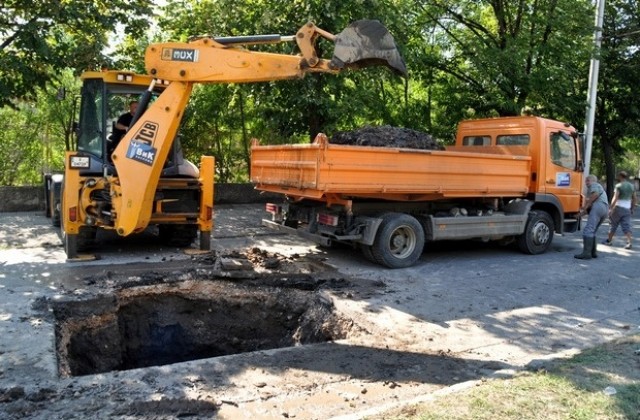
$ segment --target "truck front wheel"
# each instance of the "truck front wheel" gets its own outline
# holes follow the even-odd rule
[[[376,262],[390,268],[399,268],[408,267],[414,264],[420,257],[423,250],[425,238],[424,231],[420,223],[413,217],[409,215],[400,213],[389,213],[382,216],[382,222],[378,230],[374,243],[371,248],[371,252]]]
[[[518,247],[523,253],[535,255],[546,252],[550,246],[554,235],[554,225],[553,220],[549,214],[545,211],[535,210],[530,213],[525,229],[525,232],[518,237]]]

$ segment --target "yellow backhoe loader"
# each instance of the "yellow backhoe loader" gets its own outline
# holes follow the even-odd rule
[[[160,238],[175,246],[188,246],[199,236],[200,249],[209,250],[213,225],[214,161],[212,157],[202,157],[198,168],[183,158],[177,133],[194,83],[238,83],[271,81],[304,77],[305,73],[337,73],[344,70],[373,65],[383,65],[402,75],[406,74],[406,68],[392,37],[384,26],[377,21],[361,19],[335,36],[308,22],[292,36],[266,35],[230,37],[205,37],[186,43],[162,43],[149,45],[145,54],[146,76],[122,71],[87,72],[83,74],[79,122],[77,128],[77,150],[67,152],[64,177],[48,177],[46,185],[48,212],[54,222],[60,222],[67,259],[92,258],[79,253],[93,244],[98,229],[114,230],[118,235],[125,236],[142,231],[151,225],[158,225]],[[116,146],[110,142],[118,113],[132,99],[139,103],[127,132]],[[295,41],[301,53],[294,55],[251,51],[247,46]],[[316,42],[320,36],[335,43],[332,59],[318,57]]]

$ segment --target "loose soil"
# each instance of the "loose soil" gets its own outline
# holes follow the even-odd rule
[[[358,130],[337,132],[330,138],[330,143],[336,144],[381,147],[391,147],[430,150],[445,150],[430,134],[406,128],[386,126],[366,126]]]

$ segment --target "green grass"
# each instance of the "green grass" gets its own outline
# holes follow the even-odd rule
[[[522,372],[510,379],[491,379],[481,382],[473,388],[439,397],[431,401],[386,413],[376,418],[393,419],[450,420],[457,419],[499,420],[506,419],[584,420],[601,419],[640,419],[640,335],[633,335],[586,351],[568,360],[561,360],[550,363],[545,370],[534,372]],[[611,385],[617,391],[615,395],[606,395],[603,390]]]

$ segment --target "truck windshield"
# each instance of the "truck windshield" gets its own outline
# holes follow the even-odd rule
[[[564,132],[556,132],[550,134],[550,154],[552,162],[556,165],[571,169],[575,169],[577,164],[576,159],[577,157],[575,140]]]
[[[77,147],[78,151],[84,151],[102,158],[102,146],[104,141],[103,110],[104,105],[103,84],[102,80],[98,79],[92,80],[85,80],[82,90]]]

